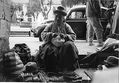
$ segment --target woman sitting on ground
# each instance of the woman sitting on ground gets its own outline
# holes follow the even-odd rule
[[[66,71],[72,71],[76,69],[77,67],[78,61],[77,63],[78,59],[78,51],[74,43],[74,42],[76,38],[76,36],[74,32],[71,28],[70,25],[68,25],[65,21],[64,17],[65,17],[67,13],[65,11],[64,7],[60,6],[59,7],[58,5],[57,10],[54,11],[55,19],[53,23],[47,26],[41,34],[41,36],[44,42],[44,44],[43,44],[41,49],[44,50],[40,53],[42,54],[41,56],[39,55],[37,62],[40,63],[40,59],[41,57],[45,65],[45,70],[49,72]]]

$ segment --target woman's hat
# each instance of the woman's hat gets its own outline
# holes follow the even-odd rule
[[[119,60],[119,58],[114,56],[110,56],[105,60],[104,61],[105,63],[110,65],[113,66],[118,66]]]
[[[58,6],[56,10],[54,10],[54,14],[60,14],[64,16],[68,15],[67,14],[64,7],[62,6]]]

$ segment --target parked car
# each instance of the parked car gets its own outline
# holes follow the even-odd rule
[[[80,6],[76,6],[70,9],[68,13],[66,18],[66,22],[70,25],[76,34],[77,35],[77,39],[84,40],[86,39],[86,33],[87,29],[86,25],[87,27],[86,22],[87,21],[85,13],[86,11],[86,5],[78,5]],[[105,13],[104,15],[105,11],[109,10],[107,8],[103,7],[101,7],[102,11],[101,15],[102,13],[101,18],[101,22],[104,29],[104,32],[107,24],[107,19],[105,17]]]
[[[41,25],[40,23],[38,27],[34,28],[31,29],[32,34],[33,32],[34,37],[39,37],[39,41],[42,41],[41,37],[41,33],[47,25],[53,22],[53,20],[49,19],[51,20],[46,20],[41,23]]]
[[[66,17],[66,21],[72,28],[76,34],[77,38],[77,39],[84,40],[86,39],[86,30],[87,32],[86,21],[87,20],[86,17],[85,13],[86,7],[86,5],[81,5],[74,7],[69,10],[67,16]],[[42,41],[41,38],[40,33],[41,35],[41,33],[48,24],[53,22],[53,20],[48,20],[44,22],[39,26],[35,29],[32,30],[32,32],[33,32],[35,37],[39,37],[39,40]],[[107,8],[103,7],[101,7],[102,11],[101,20],[102,26],[103,24],[104,32],[107,24],[108,23],[106,18],[105,17],[104,12],[108,10]]]

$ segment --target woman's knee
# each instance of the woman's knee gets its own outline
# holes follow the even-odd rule
[[[73,43],[75,42],[70,41],[66,41],[68,42],[65,42],[63,46],[65,50],[68,49],[69,50],[76,51],[78,54],[78,50],[75,44]]]

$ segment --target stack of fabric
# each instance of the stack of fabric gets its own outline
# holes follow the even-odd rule
[[[8,52],[4,54],[3,62],[4,68],[3,66],[4,72],[4,74],[9,78],[13,78],[13,79],[18,77],[22,72],[23,74],[24,69],[25,71],[24,65],[20,59],[19,55],[13,51],[9,52]]]

